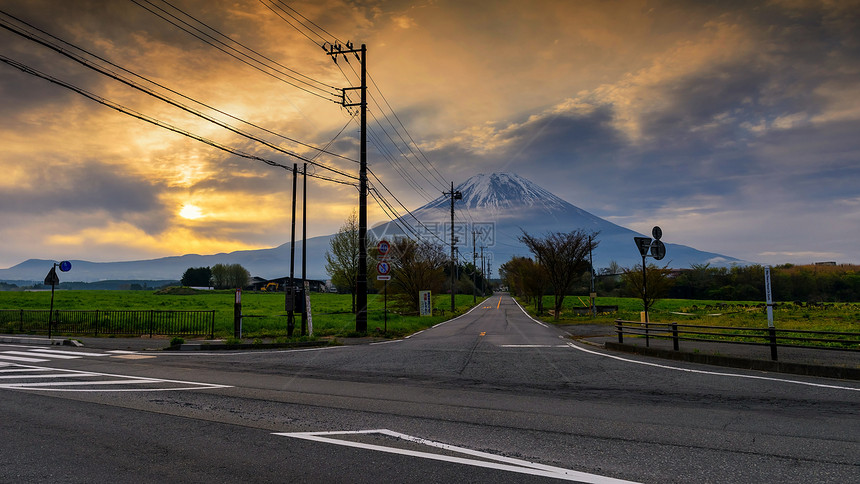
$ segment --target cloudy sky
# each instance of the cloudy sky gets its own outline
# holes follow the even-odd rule
[[[358,126],[352,111],[339,105],[333,93],[356,83],[357,61],[335,63],[320,46],[324,41],[366,43],[371,84],[369,163],[372,171],[411,210],[438,196],[445,185],[482,172],[516,172],[593,214],[644,233],[659,224],[667,241],[765,264],[828,262],[860,263],[860,25],[859,1],[487,1],[437,0],[281,2],[277,0],[4,0],[0,5],[0,218],[0,268],[32,258],[112,261],[272,247],[288,241],[291,176],[285,169],[235,154],[240,151],[286,167],[298,160],[290,152],[338,170],[314,169],[316,174],[344,180],[357,174]],[[358,203],[355,187],[312,178],[308,182],[310,236],[333,233]],[[48,44],[267,141],[268,146],[239,135],[95,71],[23,35]],[[134,112],[235,151],[230,153],[115,110]],[[246,46],[267,57],[259,65],[240,54]],[[382,209],[371,206],[370,222],[387,221]],[[110,104],[113,109],[69,89],[70,85]]]

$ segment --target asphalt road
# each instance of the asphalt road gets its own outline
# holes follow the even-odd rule
[[[530,320],[509,297],[497,295],[463,316],[403,340],[375,344],[286,351],[125,353],[65,348],[49,357],[46,348],[0,345],[0,481],[5,482],[237,482],[548,482],[565,478],[583,482],[805,482],[860,482],[860,383],[724,369],[616,354],[571,342],[561,331]]]

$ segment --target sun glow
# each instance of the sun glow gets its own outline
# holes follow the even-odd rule
[[[186,219],[190,219],[192,220],[200,218],[204,215],[201,210],[198,206],[191,204],[184,204],[179,213],[180,216]]]

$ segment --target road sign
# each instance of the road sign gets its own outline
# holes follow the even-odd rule
[[[644,257],[648,254],[648,251],[650,247],[652,239],[647,237],[633,237],[641,256]]]
[[[58,285],[60,281],[56,272],[56,267],[52,267],[44,280],[44,284],[54,286]]]
[[[68,272],[71,268],[71,263],[68,261],[64,261],[60,262],[59,267],[62,272]]]
[[[389,275],[378,275],[376,280],[385,281],[391,280],[391,276]]]
[[[662,235],[662,229],[658,226],[654,226],[652,230],[652,237],[655,239],[659,241],[661,239]]]
[[[666,253],[666,248],[664,243],[659,240],[655,240],[651,246],[651,254],[655,260],[661,260],[665,257]]]
[[[390,265],[387,261],[382,261],[377,264],[377,270],[379,275],[388,275],[390,271]]]
[[[387,255],[390,249],[390,245],[388,241],[384,240],[381,240],[378,244],[377,246],[378,252],[380,256],[384,256]]]

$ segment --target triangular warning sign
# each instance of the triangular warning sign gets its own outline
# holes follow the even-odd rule
[[[48,285],[55,286],[59,284],[59,280],[58,276],[56,272],[56,267],[52,267],[45,279],[43,284]]]
[[[647,237],[633,237],[641,256],[645,257],[648,253],[651,243],[652,239]]]

